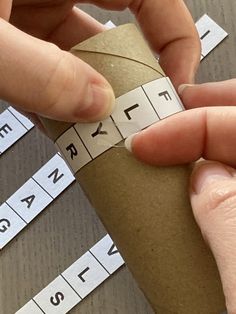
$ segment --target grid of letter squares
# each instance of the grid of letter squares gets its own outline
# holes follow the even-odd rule
[[[106,235],[89,250],[54,280],[16,313],[17,314],[27,314],[36,313],[40,314],[44,313],[49,314],[64,314],[71,310],[76,305],[79,303],[105,280],[123,265],[124,261],[115,246],[109,235]]]
[[[75,173],[88,163],[104,152],[120,142],[129,136],[149,126],[158,121],[176,113],[184,110],[182,103],[177,94],[168,77],[164,77],[148,83],[133,90],[121,96],[116,99],[116,107],[111,116],[104,120],[97,123],[92,123],[86,124],[78,123],[66,131],[57,139],[56,144],[70,166],[73,173]]]

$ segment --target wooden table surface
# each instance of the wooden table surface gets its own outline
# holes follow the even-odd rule
[[[61,272],[75,261],[106,233],[94,210],[91,206],[81,190],[78,184],[73,184],[0,252],[0,314],[12,314],[34,296]],[[209,15],[231,35],[201,63],[197,79],[200,82],[220,80],[236,77],[236,47],[235,30],[236,2],[231,0],[187,0],[186,3],[194,17],[195,21],[205,13]],[[54,155],[56,151],[53,144],[35,128],[1,156],[0,163],[0,204],[15,192],[25,181]],[[98,314],[152,314],[152,310],[126,267],[123,267],[69,313]],[[118,25],[135,20],[128,11],[120,13],[104,11],[89,5],[80,5],[84,10],[103,23],[110,19]],[[7,104],[1,103],[0,111],[4,110]]]

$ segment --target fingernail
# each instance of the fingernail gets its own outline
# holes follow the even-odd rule
[[[196,85],[192,84],[181,84],[180,86],[179,84],[178,90],[178,94],[181,95],[182,95],[183,92],[186,88],[191,87]]]
[[[80,123],[81,122],[90,122],[104,119],[110,115],[114,109],[115,105],[115,98],[114,93],[110,85],[103,86],[99,86],[99,85],[94,84],[89,87],[88,93],[86,99],[86,103],[85,108],[81,110],[78,113]]]
[[[231,168],[224,165],[220,163],[212,162],[207,162],[203,161],[205,162],[200,162],[196,165],[192,175],[191,182],[191,188],[193,193],[195,194],[199,194],[210,184],[217,181],[232,178],[234,175],[234,170]]]
[[[111,87],[109,86],[104,87],[106,88],[102,88],[100,87],[95,85],[94,87],[93,85],[93,96],[94,100],[98,107],[100,106],[104,109],[101,110],[101,117],[105,118],[106,117],[110,115],[113,111],[115,106],[115,96],[113,91]]]
[[[127,137],[124,143],[127,150],[132,153],[132,145],[134,137],[139,133],[135,133]]]

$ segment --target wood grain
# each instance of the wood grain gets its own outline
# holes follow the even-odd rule
[[[68,189],[8,245],[0,253],[0,313],[7,314],[12,314],[22,306],[86,251],[106,233],[97,216],[78,185],[74,184]],[[231,35],[202,62],[197,77],[197,82],[213,81],[236,77],[236,61],[235,28],[234,17],[236,13],[236,4],[230,0],[187,0],[186,3],[196,20],[206,12]],[[16,144],[0,157],[0,202],[2,203],[24,183],[30,176],[53,156],[56,151],[52,143],[35,128]],[[70,313],[97,314],[152,314],[153,312],[125,266],[103,284],[74,309]],[[80,7],[103,23],[110,19],[118,25],[134,20],[128,11],[120,13],[103,11],[90,5],[84,5]],[[1,111],[7,104],[1,103]]]

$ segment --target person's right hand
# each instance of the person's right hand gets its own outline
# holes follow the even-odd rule
[[[198,160],[201,157],[211,161],[204,161],[197,164],[192,175],[190,187],[190,197],[194,215],[204,237],[211,248],[217,263],[222,281],[225,295],[228,314],[236,314],[236,168],[236,79],[227,81],[190,86],[180,86],[181,97],[187,109],[192,109],[177,114],[158,122],[154,125],[135,135],[127,141],[129,146],[136,157],[148,163],[156,165],[171,165],[182,164]]]

